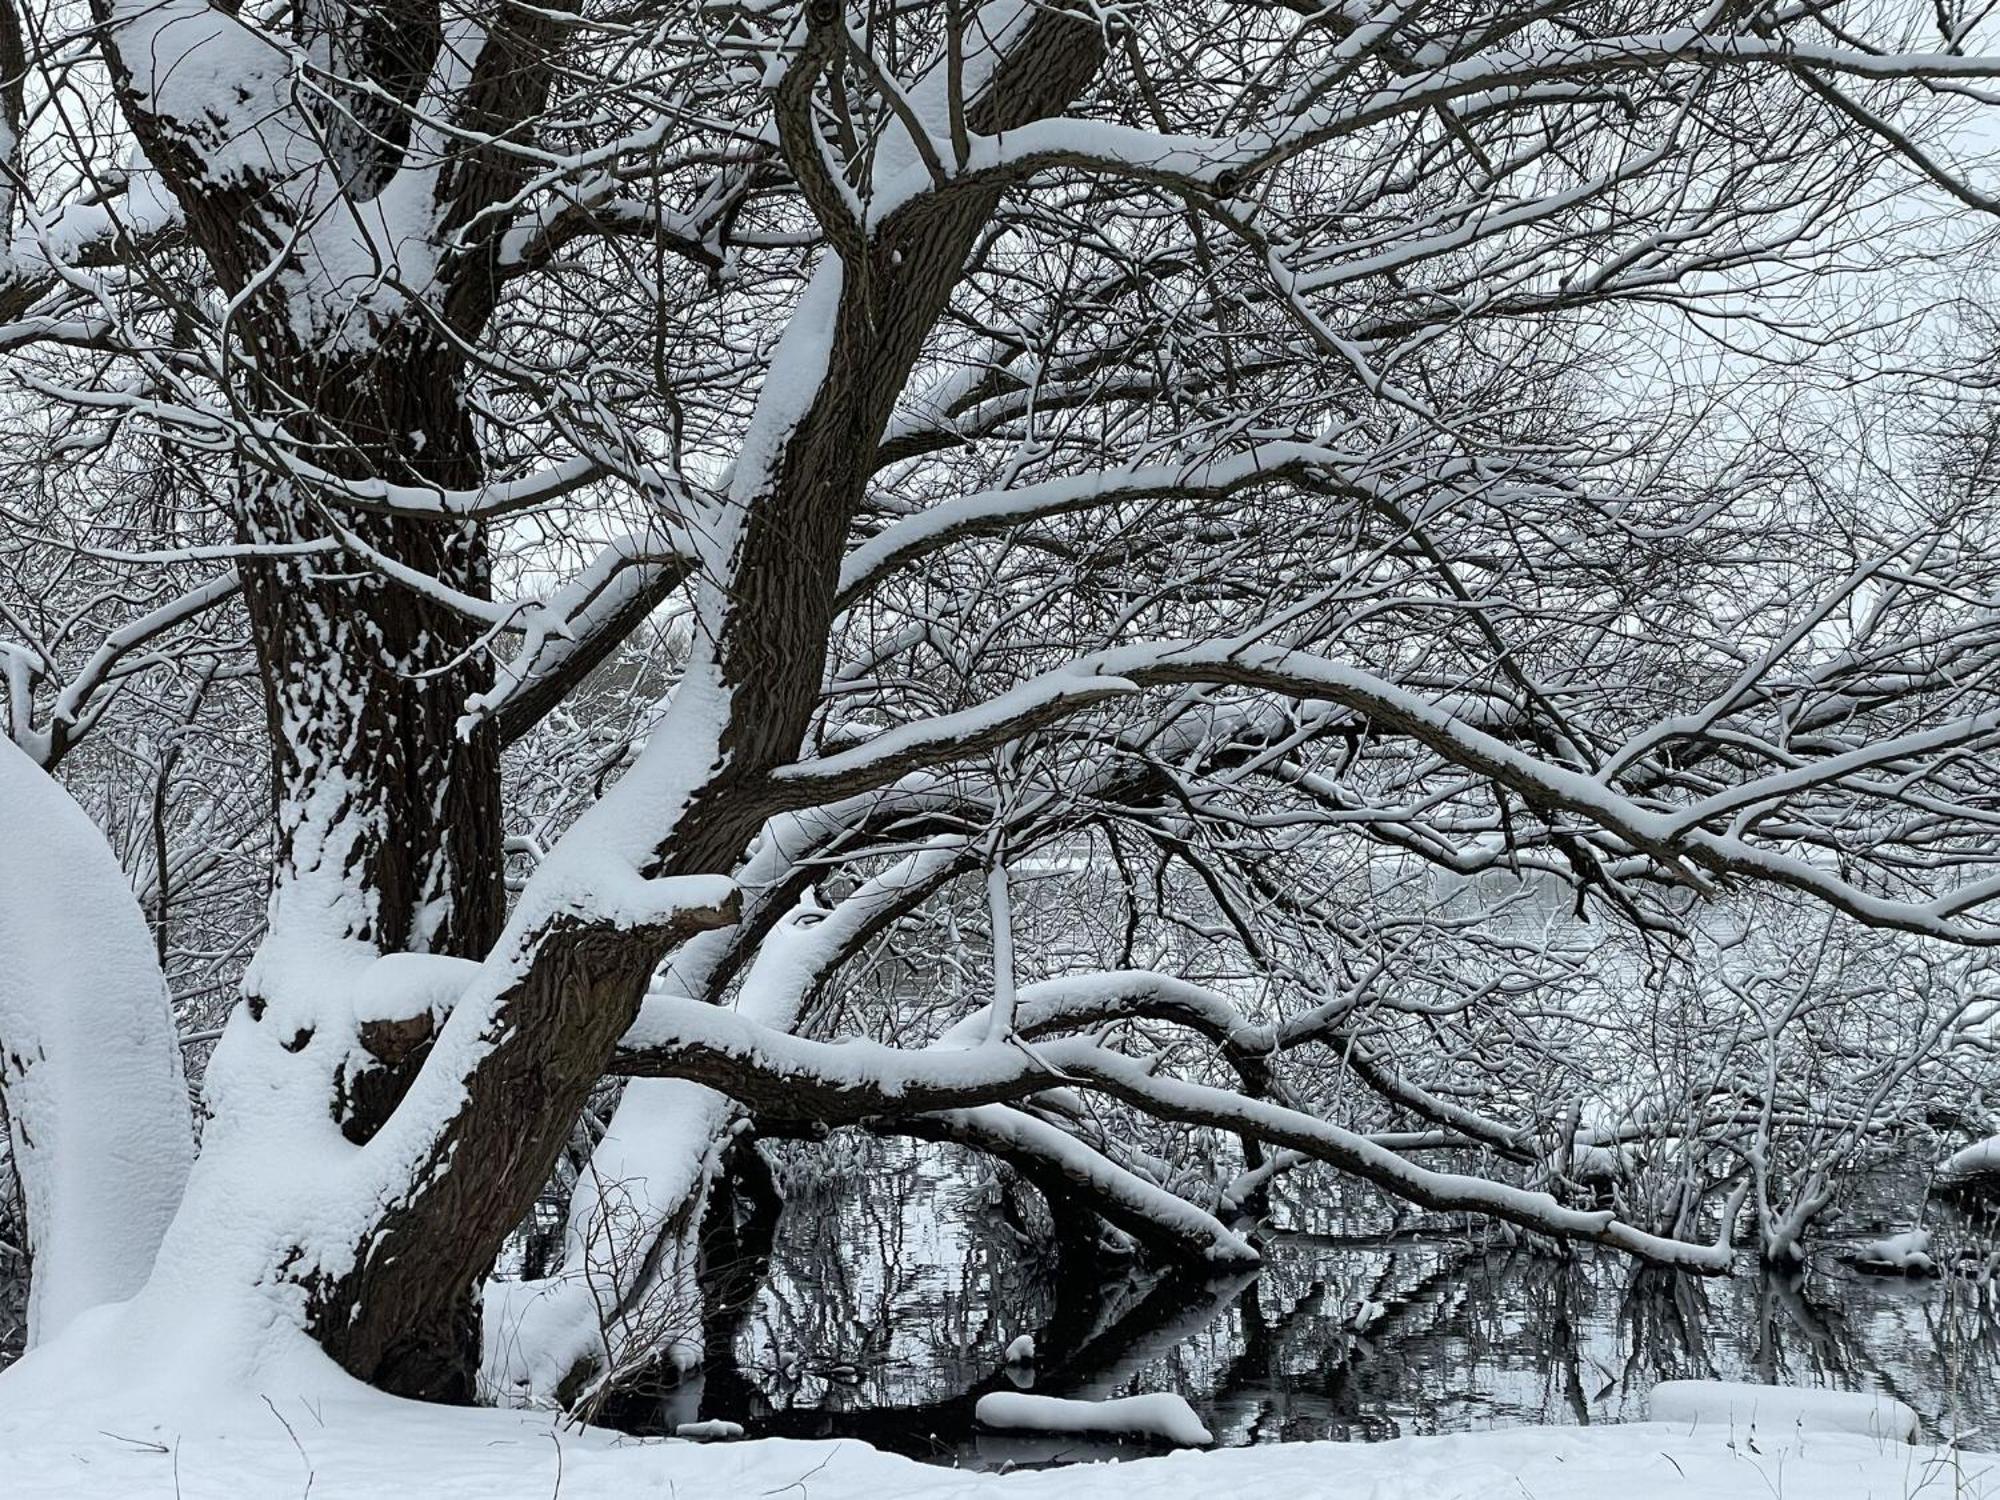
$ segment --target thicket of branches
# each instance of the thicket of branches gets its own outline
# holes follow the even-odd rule
[[[250,1362],[303,1335],[362,1378],[413,1395],[585,1401],[699,1346],[693,1277],[708,1185],[754,1134],[869,1128],[988,1151],[1138,1254],[1244,1265],[1275,1177],[1330,1167],[1413,1203],[1719,1273],[1739,1236],[1790,1259],[1852,1156],[1898,1121],[1984,1133],[1990,947],[2000,940],[2000,556],[1981,406],[1990,342],[1956,297],[1992,260],[1981,152],[2000,74],[1971,8],[1595,0],[1086,7],[1059,1],[578,4],[10,2],[0,12],[9,251],[0,285],[0,674],[12,743],[86,802],[130,878],[203,1094],[201,1153],[162,1244],[138,1246],[129,1336],[240,1318]],[[549,1191],[569,1202],[561,1255],[530,1280],[489,1281],[498,1251]],[[33,1050],[0,1028],[19,1171],[35,1175]],[[54,997],[14,994],[0,1022],[36,1037]]]

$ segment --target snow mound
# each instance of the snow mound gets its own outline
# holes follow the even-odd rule
[[[1916,1412],[1900,1401],[1879,1394],[1767,1386],[1743,1383],[1686,1380],[1665,1382],[1653,1388],[1647,1404],[1650,1420],[1690,1426],[1756,1427],[1768,1432],[1842,1432],[1914,1443],[1920,1423]]]
[[[1036,1358],[1036,1343],[1031,1335],[1023,1334],[1014,1339],[1007,1347],[1004,1357],[1007,1364],[1032,1363]]]
[[[1103,1401],[1086,1401],[1014,1392],[997,1392],[981,1397],[974,1411],[980,1426],[997,1430],[1022,1430],[1049,1433],[1088,1433],[1150,1438],[1184,1446],[1206,1446],[1214,1439],[1184,1398],[1170,1393],[1147,1394]]]
[[[28,1314],[30,1345],[42,1344],[92,1307],[131,1297],[143,1285],[186,1183],[193,1155],[193,1127],[168,994],[145,917],[109,844],[82,808],[5,735],[0,735],[0,1044],[0,1090],[25,1203],[34,1270]]]

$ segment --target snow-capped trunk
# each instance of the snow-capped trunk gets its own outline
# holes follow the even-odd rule
[[[441,49],[439,12],[387,11],[326,46],[331,11],[305,7],[292,42],[331,74],[326,93],[295,88],[294,55],[280,40],[198,0],[139,6],[105,0],[96,10],[121,107],[234,309],[227,335],[246,433],[229,506],[248,554],[239,563],[266,700],[279,840],[268,933],[209,1074],[206,1149],[161,1260],[159,1303],[261,1298],[264,1317],[310,1331],[351,1372],[395,1391],[453,1399],[471,1396],[479,1278],[537,1190],[663,944],[681,931],[679,907],[592,933],[557,901],[505,941],[498,730],[461,717],[490,684],[487,545],[478,516],[357,506],[342,480],[430,495],[476,487],[484,475],[463,384],[466,349],[492,311],[495,219],[474,224],[491,198],[514,191],[520,162],[476,143],[497,110],[509,127],[545,99],[556,21],[525,14]],[[355,98],[409,102],[426,90],[467,129],[462,144],[425,130],[356,127]],[[402,1108],[430,1061],[448,1050],[422,1103]],[[472,996],[456,1047],[446,1047],[447,1017]],[[284,1179],[318,1173],[310,1194]]]
[[[173,1021],[151,934],[116,858],[89,817],[10,740],[0,741],[0,995],[0,1091],[27,1213],[32,1276],[28,1314],[30,1346],[46,1340],[86,1309],[133,1295],[145,1280],[186,1181],[193,1145],[192,1126]]]
[[[765,777],[797,756],[819,697],[848,531],[877,465],[876,452],[905,383],[1002,191],[996,183],[914,201],[820,262],[774,358],[732,478],[727,524],[733,528],[726,589],[708,588],[700,603],[704,634],[714,641],[714,672],[729,704],[718,771],[677,824],[661,855],[668,871],[733,870],[772,806]],[[572,1397],[595,1381],[638,1373],[659,1359],[687,1363],[699,1353],[700,1319],[692,1302],[701,1210],[725,1137],[741,1113],[718,1091],[642,1080],[633,1084],[579,1192],[562,1272],[545,1284],[502,1291],[506,1309],[486,1340],[485,1375],[491,1393],[510,1399]],[[1094,75],[1102,56],[1097,27],[1057,11],[1003,4],[992,6],[984,86],[965,112],[972,130],[1009,130],[1064,106]],[[798,1024],[807,986],[797,974],[762,982],[754,969],[745,982],[745,1008],[784,1029]],[[809,89],[817,48],[811,45],[775,91],[780,119],[799,132],[808,98],[787,91],[801,77]],[[781,956],[760,950],[756,968],[782,973],[795,962],[785,927],[765,939]],[[829,18],[815,7],[808,19],[823,41]],[[876,175],[892,175],[897,153],[887,150]]]

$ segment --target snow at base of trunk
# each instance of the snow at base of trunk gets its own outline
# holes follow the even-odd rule
[[[0,737],[0,1058],[0,1086],[27,1208],[33,1266],[29,1308],[29,1344],[44,1342],[87,1308],[129,1297],[141,1287],[184,1189],[192,1154],[191,1115],[168,998],[149,930],[123,872],[100,832],[73,800],[11,741]]]

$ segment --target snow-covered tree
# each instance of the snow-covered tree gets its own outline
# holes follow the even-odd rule
[[[1592,963],[1546,893],[1672,947],[1745,883],[1925,945],[1994,944],[2000,596],[1986,511],[1874,484],[1863,433],[1808,440],[1856,377],[1928,362],[1924,287],[1977,250],[1988,200],[1954,161],[2000,72],[1952,7],[1597,0],[1106,7],[1052,0],[573,5],[100,0],[3,12],[8,160],[5,687],[14,744],[51,771],[115,737],[152,790],[154,951],[173,951],[174,900],[270,851],[267,921],[203,1080],[201,1149],[138,1294],[86,1331],[240,1374],[313,1345],[364,1381],[429,1395],[581,1398],[677,1350],[704,1194],[744,1122],[911,1133],[989,1151],[1160,1255],[1254,1261],[1238,1212],[1300,1162],[1353,1174],[1400,1198],[1708,1272],[1726,1269],[1736,1202],[1647,1216],[1573,1201],[1580,1121],[1536,1094],[1538,1032],[1579,1025]],[[16,1149],[102,1091],[99,1038],[170,1051],[156,975],[42,983],[84,931],[141,922],[74,840],[76,818],[12,750],[19,784],[99,893],[38,917],[34,861],[8,859],[0,944],[0,1013]],[[573,1181],[563,1264],[534,1282],[487,1282],[609,1076],[631,1079]],[[1110,1122],[1132,1116],[1217,1135],[1241,1155],[1221,1177],[1150,1156]],[[126,1162],[185,1146],[166,1102],[96,1119]],[[186,743],[248,721],[250,679],[271,783],[266,827],[244,810],[263,770]],[[40,1276],[66,1251],[39,1189],[27,1199]],[[1473,1102],[1446,1075],[1485,1056],[1511,1071]],[[21,1067],[21,1035],[83,1054]],[[85,1163],[51,1191],[99,1192]]]

